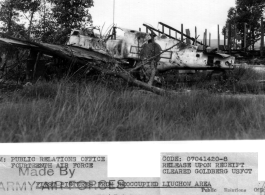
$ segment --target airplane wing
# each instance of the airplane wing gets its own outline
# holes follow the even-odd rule
[[[35,43],[30,41],[22,40],[15,38],[9,37],[7,38],[0,38],[0,45],[10,45],[15,47],[19,47],[27,49],[31,49],[36,50],[48,55],[55,56],[66,56],[72,58],[77,58],[81,60],[95,60],[107,62],[112,60],[113,59],[111,56],[92,50],[73,46],[65,45],[60,45],[44,43]]]
[[[36,46],[32,45],[33,44],[25,43],[23,40],[23,42],[21,41],[8,38],[0,38],[0,44],[2,44],[14,46],[26,48],[36,48]]]

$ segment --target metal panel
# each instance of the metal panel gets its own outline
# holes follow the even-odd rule
[[[168,52],[164,52],[163,55],[162,53],[160,57],[163,58],[167,59],[171,59],[172,57],[172,53],[174,52],[170,51],[166,51]]]
[[[142,47],[135,46],[131,46],[130,51],[130,53],[137,54],[139,54],[142,48]]]

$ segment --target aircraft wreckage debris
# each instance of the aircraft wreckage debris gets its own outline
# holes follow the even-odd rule
[[[150,91],[159,95],[171,94],[176,94],[176,91],[170,91],[166,90],[153,86],[148,85],[148,84],[138,80],[134,78],[126,71],[122,72],[118,72],[108,69],[105,65],[109,63],[121,63],[125,60],[118,60],[104,54],[94,51],[82,48],[78,48],[73,46],[68,46],[58,45],[43,43],[37,43],[29,41],[21,40],[15,38],[9,37],[7,38],[0,38],[0,44],[5,44],[17,47],[36,50],[43,53],[50,55],[59,57],[67,60],[71,62],[71,61],[75,60],[75,63],[89,67],[108,75],[119,77],[127,81],[127,82],[142,88],[143,89]]]
[[[154,32],[161,32],[145,25],[151,32],[151,34],[117,27],[113,27],[112,33],[104,39],[91,32],[87,33],[81,30],[73,30],[67,45],[59,45],[44,43],[39,43],[31,41],[14,38],[1,33],[0,44],[10,45],[15,47],[19,47],[31,50],[31,56],[34,61],[34,69],[33,78],[39,59],[40,53],[66,60],[71,64],[77,64],[85,67],[94,69],[105,74],[121,78],[132,84],[160,95],[165,94],[175,94],[175,91],[169,91],[153,86],[156,72],[162,72],[174,69],[185,70],[223,70],[233,68],[235,57],[229,55],[218,53],[215,51],[199,50],[198,46],[185,43],[175,39],[165,33],[158,37]],[[145,82],[135,79],[133,73],[141,71],[145,78]],[[124,34],[123,39],[117,36],[117,30],[121,30]],[[195,42],[196,39],[188,37]],[[176,31],[176,29],[172,28],[170,29]]]

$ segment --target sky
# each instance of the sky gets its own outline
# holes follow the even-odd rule
[[[113,23],[113,6],[115,1],[115,6],[114,23],[119,27],[127,28],[137,30],[140,28],[145,32],[145,28],[141,25],[145,23],[159,29],[158,22],[163,22],[181,31],[181,24],[184,24],[184,29],[190,29],[191,36],[194,36],[195,26],[197,27],[198,35],[200,35],[199,39],[203,38],[203,33],[206,28],[208,32],[211,32],[211,37],[216,40],[217,36],[217,25],[220,24],[220,31],[225,24],[229,8],[235,6],[235,0],[94,0],[94,7],[90,8],[94,26],[103,26],[104,22],[103,34],[107,28]]]

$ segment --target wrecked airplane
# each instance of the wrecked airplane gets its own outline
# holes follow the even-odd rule
[[[29,71],[32,78],[36,77],[40,66],[38,62],[42,54],[53,56],[54,60],[58,58],[65,59],[73,64],[77,64],[92,68],[110,75],[119,76],[128,81],[137,85],[141,85],[148,88],[145,84],[138,82],[141,81],[148,82],[148,86],[152,86],[154,80],[160,80],[155,76],[157,72],[162,72],[174,69],[181,70],[228,70],[233,68],[235,57],[225,54],[219,53],[198,42],[195,38],[190,37],[182,33],[183,36],[193,41],[193,44],[188,44],[171,36],[171,35],[158,30],[144,24],[148,28],[147,32],[142,32],[123,28],[113,27],[106,36],[94,33],[94,28],[83,30],[73,29],[69,37],[69,40],[66,45],[58,45],[43,43],[38,43],[14,38],[3,35],[0,39],[0,44],[5,44],[30,49],[30,56],[32,57],[31,64],[28,62],[28,67],[31,67]],[[109,71],[106,67],[98,67],[93,64],[100,65],[99,61],[103,64],[110,64],[114,65],[113,70]],[[116,69],[119,65],[124,73],[117,74]],[[171,27],[171,29],[176,30]],[[197,43],[202,45],[197,45]]]
[[[112,34],[107,37],[101,38],[92,32],[86,34],[80,30],[72,30],[68,44],[70,45],[94,50],[106,54],[110,55],[117,59],[125,59],[131,64],[135,65],[142,60],[144,60],[142,56],[147,52],[153,52],[153,55],[160,55],[159,60],[157,60],[157,70],[161,72],[173,69],[211,70],[220,69],[232,69],[235,61],[235,57],[225,54],[216,52],[216,51],[209,48],[203,50],[201,45],[187,44],[170,36],[164,33],[160,33],[158,29],[159,35],[155,35],[153,27],[151,30],[151,34],[138,31],[115,27],[113,27]],[[143,48],[153,41],[157,45],[155,50],[151,47],[143,52]],[[117,36],[117,31],[122,31],[123,36]]]
[[[167,34],[155,29],[149,27],[150,33],[114,27],[113,26],[112,32],[105,36],[102,36],[94,33],[93,30],[73,30],[70,35],[67,45],[58,45],[45,43],[41,43],[10,37],[0,32],[0,45],[7,45],[24,48],[30,50],[30,58],[27,62],[28,75],[33,80],[43,76],[46,65],[41,63],[41,59],[43,54],[51,56],[54,61],[54,66],[66,69],[68,64],[69,68],[67,73],[74,68],[78,72],[82,67],[83,73],[87,74],[88,70],[94,69],[99,72],[126,80],[127,82],[158,94],[164,94],[169,92],[165,90],[154,86],[152,81],[156,80],[156,72],[162,72],[173,69],[185,70],[221,70],[233,68],[235,59],[233,56],[222,54],[212,50],[206,49],[205,44],[203,49],[195,44],[187,44]],[[196,39],[184,35],[195,43]],[[63,60],[60,64],[56,62]]]

